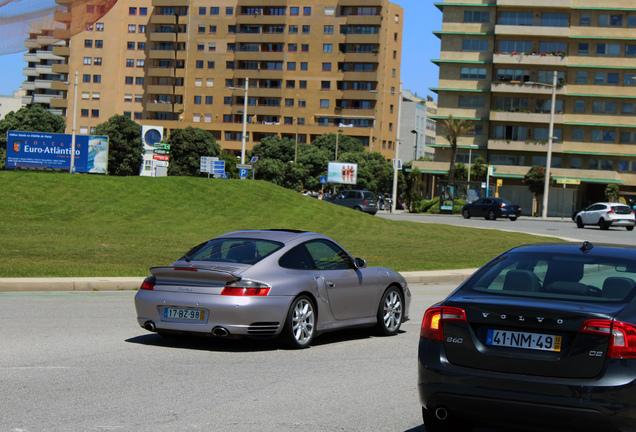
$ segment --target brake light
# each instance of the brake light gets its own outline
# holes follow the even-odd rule
[[[424,316],[420,333],[420,337],[422,338],[440,341],[443,341],[443,323],[452,321],[459,322],[467,322],[465,312],[462,308],[438,306],[427,310]]]
[[[265,284],[258,282],[248,280],[244,281],[241,280],[227,285],[224,288],[221,293],[221,295],[236,296],[266,296],[269,294],[271,287]]]
[[[146,278],[145,278],[140,288],[142,290],[154,290],[154,288],[156,283],[156,279],[154,276],[150,276]]]
[[[608,357],[631,358],[636,358],[636,326],[630,323],[608,320],[594,319],[585,321],[582,326],[581,331],[583,333],[607,335],[610,339],[607,355]]]
[[[186,271],[197,272],[198,270],[197,268],[181,267],[176,267],[175,266],[174,271]]]
[[[363,198],[363,205],[366,206],[367,204],[366,199]]]
[[[615,212],[613,208],[611,206],[609,210],[607,210],[607,213],[613,213]]]

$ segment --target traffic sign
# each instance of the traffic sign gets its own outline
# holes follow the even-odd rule
[[[155,155],[157,154],[153,155],[153,159],[163,161],[169,161],[170,157],[165,155]]]
[[[250,163],[256,163],[258,160],[258,156],[253,156],[250,161]]]
[[[169,154],[169,150],[161,149],[157,149],[156,147],[153,151],[154,154],[168,155]]]
[[[242,180],[243,179],[247,177],[247,171],[249,171],[245,168],[241,168],[239,171],[239,176]]]
[[[169,150],[170,148],[170,144],[164,143],[156,143],[154,146],[155,149],[160,149]]]
[[[581,181],[580,179],[572,179],[560,178],[556,180],[558,184],[573,184],[580,185]]]
[[[224,172],[221,176],[222,179],[228,179],[229,177],[227,172]]]
[[[252,166],[248,164],[236,164],[236,168],[239,169],[248,169],[246,170],[252,169]]]
[[[327,184],[327,176],[320,176],[320,184]]]

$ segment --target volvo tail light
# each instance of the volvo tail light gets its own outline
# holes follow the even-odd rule
[[[452,321],[459,322],[467,322],[464,310],[456,307],[436,306],[427,310],[424,316],[420,333],[420,337],[422,338],[440,341],[443,341],[443,323]]]
[[[581,333],[586,333],[607,335],[610,339],[607,355],[608,357],[631,358],[636,358],[636,328],[633,324],[619,321],[596,319],[584,321],[581,329]]]

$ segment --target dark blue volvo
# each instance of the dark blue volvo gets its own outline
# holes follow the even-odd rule
[[[428,432],[465,432],[482,425],[512,427],[519,430],[561,431],[636,431],[636,247],[584,243],[526,244],[506,252],[490,261],[443,301],[427,309],[422,323],[418,356],[418,387],[424,423]]]

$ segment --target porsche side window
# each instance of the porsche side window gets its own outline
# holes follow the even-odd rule
[[[320,240],[316,241],[312,241],[305,244],[307,250],[315,263],[318,270],[343,270],[353,268],[353,265],[347,253],[331,242]]]
[[[281,257],[279,261],[279,265],[284,268],[296,270],[311,270],[315,268],[315,266],[311,257],[308,253],[304,245],[300,245],[295,247]]]

